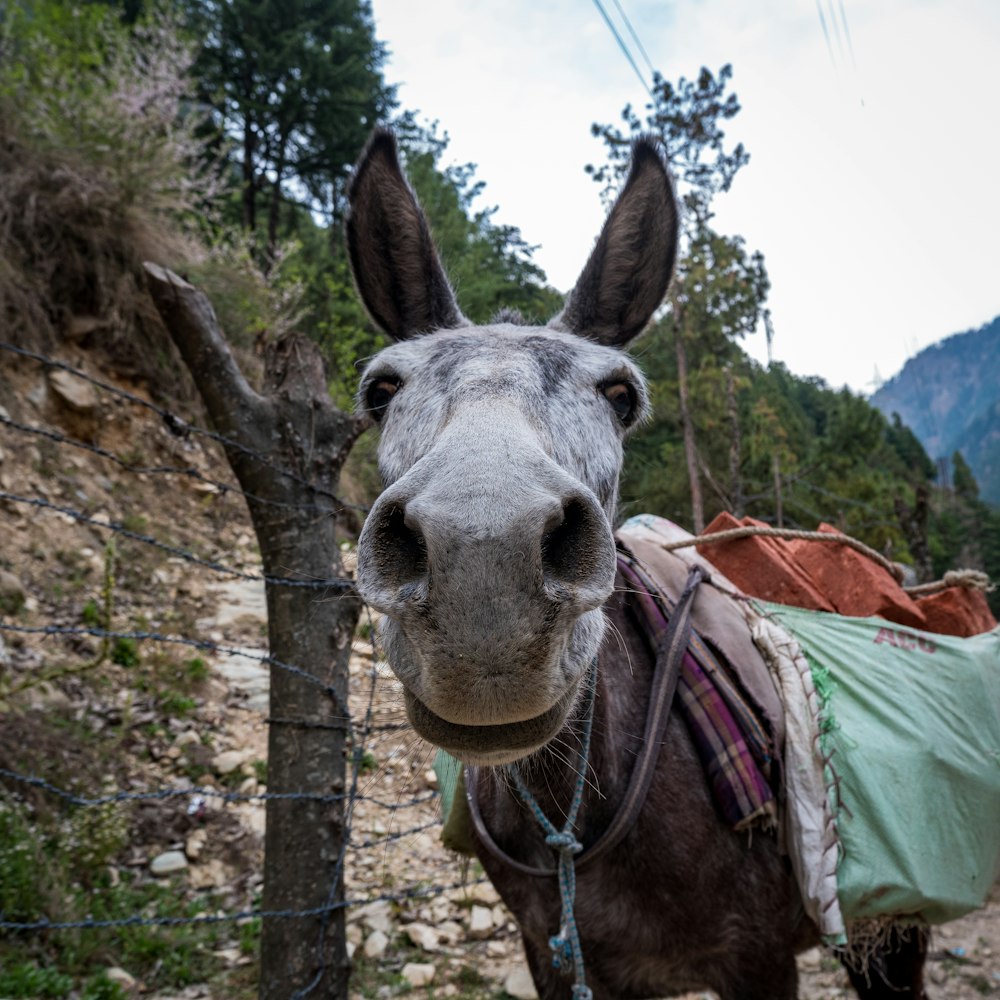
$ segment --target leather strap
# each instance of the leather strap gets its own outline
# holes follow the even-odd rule
[[[614,819],[598,839],[575,858],[575,869],[579,871],[606,854],[621,842],[638,818],[654,775],[679,678],[681,667],[691,634],[690,609],[698,587],[707,574],[696,564],[690,570],[684,590],[679,599],[658,648],[643,737],[643,745],[629,781],[628,787]],[[469,765],[466,795],[474,828],[484,846],[496,859],[522,873],[537,877],[554,877],[557,869],[531,866],[513,859],[497,845],[487,828],[481,814],[476,791],[478,768]]]

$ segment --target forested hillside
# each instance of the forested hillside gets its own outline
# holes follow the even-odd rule
[[[913,430],[934,460],[944,460],[945,475],[954,453],[960,451],[978,480],[982,497],[993,504],[1000,504],[1000,316],[981,328],[950,336],[926,348],[906,362],[902,370],[873,394],[871,402],[887,415],[897,413]]]

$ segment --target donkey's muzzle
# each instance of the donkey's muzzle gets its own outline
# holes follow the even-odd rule
[[[467,615],[466,628],[482,616],[479,609],[491,606],[503,616],[495,625],[509,629],[532,621],[540,611],[547,621],[559,613],[578,615],[601,606],[610,594],[614,577],[614,545],[605,512],[584,487],[557,495],[533,493],[512,509],[508,496],[480,519],[464,497],[452,498],[445,504],[436,496],[407,496],[405,491],[392,488],[375,502],[359,541],[358,579],[360,592],[368,602],[391,617],[408,617],[418,605],[439,620],[459,611]],[[512,621],[510,616],[520,613],[523,621]]]
[[[557,465],[525,434],[519,437],[479,434],[472,442],[457,432],[385,490],[372,508],[358,543],[358,585],[363,598],[388,617],[382,634],[392,669],[408,691],[441,723],[478,729],[471,739],[485,738],[489,727],[509,726],[543,716],[577,685],[583,666],[592,659],[604,630],[600,607],[614,589],[615,549],[608,518],[593,492]],[[459,468],[449,460],[460,446],[477,457]]]

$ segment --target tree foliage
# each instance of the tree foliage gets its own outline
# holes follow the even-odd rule
[[[651,101],[640,116],[630,104],[622,112],[623,126],[593,124],[591,132],[606,144],[607,162],[600,166],[588,165],[585,169],[603,187],[602,194],[609,200],[627,172],[632,141],[642,133],[652,133],[662,141],[686,211],[687,224],[694,230],[709,220],[711,200],[716,194],[729,190],[736,174],[749,160],[749,155],[741,143],[727,151],[722,123],[735,117],[741,109],[736,93],[726,94],[726,87],[732,76],[732,66],[727,64],[715,75],[704,66],[694,81],[681,77],[675,86],[658,72],[654,73]]]
[[[191,24],[203,41],[195,67],[200,97],[210,105],[224,134],[234,140],[240,169],[242,223],[249,231],[264,229],[267,254],[273,256],[280,236],[283,209],[289,201],[299,203],[335,222],[343,215],[346,180],[358,152],[374,124],[385,119],[395,104],[395,91],[383,80],[384,47],[376,40],[370,6],[365,0],[191,0]],[[261,226],[260,211],[267,204],[267,226]]]
[[[725,92],[733,70],[726,64],[716,76],[704,67],[695,80],[680,79],[676,86],[656,73],[651,99],[640,116],[629,104],[622,113],[624,127],[594,124],[591,131],[606,144],[607,163],[584,168],[601,185],[606,200],[627,172],[632,141],[641,133],[650,132],[660,138],[676,181],[682,206],[680,254],[669,296],[670,310],[654,327],[651,336],[658,350],[672,349],[676,358],[676,395],[694,530],[704,528],[703,479],[719,494],[719,479],[705,459],[700,441],[706,426],[716,423],[715,400],[729,397],[729,391],[720,384],[734,343],[757,326],[769,285],[761,253],[748,254],[741,237],[723,237],[711,227],[713,197],[729,189],[737,173],[750,159],[741,143],[727,150],[723,125],[741,110],[736,94]],[[737,466],[738,439],[734,436],[730,468]],[[736,483],[730,483],[730,493],[740,493]]]

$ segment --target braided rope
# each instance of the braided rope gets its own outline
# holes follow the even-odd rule
[[[846,534],[840,533],[773,528],[765,526],[741,526],[741,527],[699,536],[675,542],[662,544],[662,548],[669,551],[686,547],[714,544],[737,539],[757,536],[770,537],[789,540],[804,540],[842,543],[868,557],[882,567],[901,583],[903,578],[903,571],[899,566],[868,545]]]
[[[903,568],[866,544],[848,535],[841,533],[776,528],[750,525],[697,536],[660,545],[664,550],[671,551],[687,547],[713,544],[750,537],[770,537],[788,540],[802,540],[841,543],[863,554],[883,568],[901,585],[904,578]],[[946,572],[941,580],[910,587],[903,587],[904,592],[912,596],[918,596],[936,593],[951,587],[959,587],[991,593],[995,588],[988,575],[980,571],[971,569],[960,569]]]
[[[574,858],[584,848],[576,838],[574,828],[582,800],[586,777],[592,728],[596,682],[596,657],[591,666],[587,689],[584,721],[579,752],[577,778],[563,830],[558,830],[545,814],[535,798],[524,783],[517,768],[512,768],[512,776],[518,793],[546,834],[546,844],[554,849],[558,855],[557,873],[561,902],[560,930],[548,940],[553,954],[553,966],[558,969],[571,963],[574,969],[575,981],[572,990],[572,1000],[592,1000],[592,991],[586,984],[585,969],[581,943],[574,912],[576,885]]]
[[[937,593],[952,587],[958,587],[982,591],[986,593],[993,592],[996,588],[987,574],[978,570],[968,569],[962,569],[945,572],[944,577],[940,580],[904,589],[911,595],[923,595]]]

